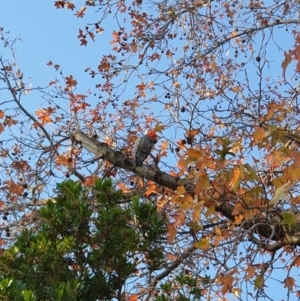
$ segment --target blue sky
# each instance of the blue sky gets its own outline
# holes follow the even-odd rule
[[[83,28],[86,24],[86,20],[74,17],[75,9],[73,12],[63,9],[57,10],[54,6],[54,1],[45,1],[33,0],[29,2],[12,0],[1,3],[0,18],[0,25],[5,31],[9,31],[11,39],[18,37],[23,41],[16,43],[17,55],[17,61],[26,78],[28,76],[32,77],[34,86],[45,86],[53,77],[54,73],[46,64],[50,60],[54,63],[60,65],[65,76],[73,74],[73,77],[79,79],[82,92],[90,86],[90,76],[83,72],[86,67],[91,66],[96,66],[105,48],[106,43],[100,43],[100,39],[89,43],[88,47],[79,46],[79,41],[77,38],[79,28]],[[102,33],[104,38],[107,33]],[[89,17],[89,21],[94,18]]]

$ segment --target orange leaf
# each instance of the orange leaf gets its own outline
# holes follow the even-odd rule
[[[68,156],[58,155],[56,157],[56,162],[58,165],[62,165],[69,166],[72,164],[72,158]]]
[[[174,227],[176,228],[182,225],[184,222],[186,218],[186,215],[182,212],[178,215],[172,217],[176,220],[175,221],[173,224]]]
[[[193,148],[189,149],[188,149],[186,153],[187,153],[187,156],[195,161],[201,160],[203,157],[203,151],[195,149],[191,149]]]
[[[29,170],[30,170],[30,167],[26,161],[22,160],[18,161],[14,161],[12,164],[12,167],[18,170],[24,171]]]
[[[79,18],[83,18],[83,16],[84,16],[86,11],[86,7],[82,6],[84,7],[81,7],[80,9],[76,14],[78,18],[81,17]]]
[[[172,224],[168,224],[167,226],[168,230],[168,234],[167,243],[170,243],[175,239],[177,231],[173,225]]]
[[[175,189],[175,193],[178,195],[182,195],[185,194],[186,191],[184,186],[178,186],[176,190]]]
[[[295,279],[291,277],[287,277],[284,281],[284,288],[286,288],[293,289],[296,284],[295,281]]]
[[[208,174],[203,174],[199,179],[195,186],[194,191],[195,194],[199,194],[201,192],[205,190],[209,187],[209,179],[207,175]]]
[[[8,188],[10,192],[11,192],[17,195],[21,195],[22,194],[24,189],[23,188],[22,186],[16,184],[12,181],[5,181],[4,184],[5,184],[5,188]]]
[[[232,86],[232,91],[236,93],[237,93],[241,91],[241,87],[239,86],[234,86],[233,88]]]
[[[237,226],[238,225],[242,222],[244,218],[242,214],[238,214],[240,215],[234,217],[234,222]]]
[[[145,196],[148,196],[152,194],[153,193],[157,192],[157,186],[155,182],[149,182],[147,186],[147,191],[145,192]]]
[[[175,255],[170,253],[167,253],[166,256],[168,259],[169,260],[172,262],[173,262],[178,259],[178,256]]]
[[[66,83],[68,87],[72,87],[77,85],[77,81],[75,79],[74,80],[72,75],[71,75],[68,77],[66,77]]]
[[[290,154],[290,158],[291,156],[294,160],[294,164],[293,162],[294,167],[300,167],[300,152],[298,151],[292,151]]]
[[[238,202],[234,207],[233,212],[232,210],[232,215],[234,216],[240,214],[243,210],[243,204],[242,206],[241,202]]]
[[[254,266],[250,265],[249,265],[246,270],[246,275],[245,279],[246,281],[254,277],[255,273],[255,270]]]
[[[84,185],[87,186],[94,186],[97,179],[98,181],[99,177],[96,175],[92,175],[90,176],[85,177]]]
[[[254,136],[254,140],[255,144],[256,144],[261,141],[262,141],[262,140],[265,136],[265,130],[262,128],[257,126],[255,127]]]
[[[240,183],[240,169],[236,167],[235,167],[233,171],[233,175],[229,184],[230,189],[233,189],[231,190],[236,191]]]
[[[0,111],[0,118],[1,120],[4,116],[4,113],[1,109]]]
[[[193,138],[195,136],[200,133],[200,130],[198,129],[194,130],[191,130],[186,132],[186,136],[189,137]]]
[[[201,201],[197,203],[193,208],[192,221],[200,221],[201,216],[201,212],[203,208],[204,201]]]
[[[300,180],[300,168],[291,168],[290,170],[289,177],[293,182]]]
[[[134,295],[130,295],[128,298],[128,301],[137,301],[138,299],[138,297],[135,293]]]
[[[217,283],[219,283],[223,285],[221,290],[223,294],[225,294],[230,290],[231,290],[233,282],[234,279],[232,275],[227,275],[223,276],[217,278]]]
[[[161,149],[160,155],[163,157],[166,157],[167,156],[167,152],[169,144],[168,141],[162,141],[160,146],[159,146]]]
[[[281,65],[281,66],[283,70],[283,76],[285,79],[285,74],[287,66],[289,65],[292,60],[292,56],[291,54],[286,52],[285,50],[284,52],[284,56],[285,58],[282,64]]]

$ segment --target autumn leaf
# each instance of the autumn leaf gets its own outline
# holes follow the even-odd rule
[[[192,220],[193,222],[198,221],[200,221],[201,217],[201,213],[203,209],[204,202],[203,200],[199,202],[195,205],[194,205],[193,209]]]
[[[145,193],[145,196],[148,196],[152,194],[157,192],[157,186],[155,182],[149,181],[148,186],[147,184],[147,189]]]
[[[288,289],[293,290],[294,286],[295,288],[296,283],[295,279],[292,277],[288,277],[283,281],[285,289],[286,288],[290,288]]]
[[[284,60],[281,65],[281,66],[283,70],[283,78],[285,78],[285,75],[286,69],[292,60],[292,55],[289,53],[285,51],[284,52]]]
[[[243,204],[240,202],[238,202],[234,207],[232,213],[233,216],[238,215],[242,212],[243,212],[244,208]]]
[[[73,165],[73,161],[71,157],[69,156],[57,155],[56,158],[56,162],[58,165],[62,165],[70,167],[74,166]]]
[[[93,175],[85,177],[84,185],[87,186],[94,186],[96,181],[99,179],[99,176],[95,175]]]
[[[83,8],[82,6],[76,14],[77,17],[79,18],[83,18],[83,16],[84,16],[86,11],[86,7],[83,6]]]
[[[262,274],[258,275],[256,279],[254,281],[254,290],[257,290],[263,288],[264,284],[264,279]]]
[[[287,183],[281,186],[276,189],[275,194],[269,204],[269,206],[275,206],[280,202],[278,201],[283,200],[285,199],[287,194],[286,193],[289,188],[290,184],[290,182],[287,182]]]
[[[3,124],[5,124],[9,127],[12,127],[10,126],[18,124],[18,120],[16,120],[12,118],[10,117],[12,116],[7,116],[6,114],[5,119],[5,120]]]
[[[200,249],[204,250],[208,250],[209,248],[209,239],[207,238],[202,238],[201,240],[193,244],[194,247]]]
[[[283,218],[281,222],[282,225],[286,225],[290,228],[289,229],[293,228],[297,226],[297,223],[294,213],[287,211],[288,212],[282,212]]]
[[[135,294],[133,294],[128,297],[128,301],[137,301],[138,300],[138,296]]]
[[[236,225],[240,225],[244,218],[242,214],[238,214],[240,215],[234,217],[234,222]]]
[[[4,181],[4,186],[8,188],[10,192],[15,194],[18,195],[22,195],[22,194],[24,190],[22,186],[15,183],[14,181],[10,180],[8,181]]]
[[[184,186],[178,186],[176,190],[175,189],[175,193],[179,196],[183,195],[183,193],[184,195],[186,191]]]
[[[255,267],[252,265],[248,265],[248,267],[244,270],[246,271],[246,275],[245,279],[246,281],[254,277],[255,275],[255,271],[256,273]]]
[[[175,227],[172,224],[168,224],[167,226],[168,230],[167,243],[169,243],[173,242],[176,236],[177,231],[176,231]]]
[[[223,275],[218,277],[216,280],[217,283],[221,285],[222,285],[221,292],[222,290],[222,294],[226,294],[229,290],[231,290],[234,279],[232,275],[230,274],[226,274],[228,275]]]
[[[289,178],[292,182],[293,183],[294,183],[298,181],[299,181],[300,177],[300,168],[291,168],[290,167]]]
[[[294,161],[293,166],[296,167],[300,167],[300,152],[298,151],[293,151],[290,153],[290,157],[294,159]]]
[[[185,137],[189,137],[193,138],[200,133],[200,129],[194,129],[196,130],[191,130],[187,131],[185,135],[187,136]]]
[[[254,131],[254,140],[252,144],[252,145],[256,145],[257,144],[263,140],[265,136],[265,131],[266,133],[265,129],[261,128],[262,127],[255,126]]]
[[[240,184],[241,177],[240,176],[241,173],[239,168],[237,167],[236,166],[233,170],[233,175],[230,181],[229,186],[232,191],[236,191],[238,188]]]
[[[205,191],[209,186],[209,179],[207,174],[205,172],[204,174],[199,176],[199,180],[197,182],[195,186],[194,191],[195,194],[199,194],[201,191]]]
[[[160,133],[165,129],[165,125],[161,123],[157,123],[154,128],[155,131]]]
[[[66,4],[67,9],[69,9],[73,11],[75,9],[75,5],[71,2],[67,1]]]
[[[95,36],[93,32],[88,32],[89,35],[92,40],[95,41]]]
[[[35,113],[37,116],[41,124],[44,125],[48,123],[52,123],[51,115],[49,115],[55,111],[44,109],[40,109],[35,112]]]
[[[85,39],[80,39],[80,46],[87,46],[87,40]]]
[[[72,75],[68,76],[70,77],[66,77],[66,85],[69,87],[67,88],[71,88],[77,85],[77,81],[74,79]]]
[[[57,9],[64,8],[65,2],[63,1],[55,1],[54,4]]]
[[[233,88],[232,86],[232,91],[235,93],[239,93],[241,91],[241,87],[239,86],[234,86]]]
[[[161,157],[166,157],[168,155],[169,143],[168,141],[162,141],[160,147],[161,151],[160,152]]]
[[[178,259],[178,256],[175,255],[170,253],[167,253],[166,256],[168,259],[169,260],[172,262],[173,262]]]
[[[30,166],[29,165],[26,161],[22,160],[18,161],[14,161],[12,164],[12,167],[17,170],[22,171],[30,170]]]

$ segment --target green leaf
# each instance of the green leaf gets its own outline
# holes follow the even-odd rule
[[[263,287],[264,283],[264,279],[262,274],[258,275],[256,279],[254,281],[254,290],[261,289]]]
[[[292,212],[286,211],[288,212],[284,212],[282,213],[283,217],[283,220],[281,222],[282,225],[288,225],[289,229],[293,228],[297,226],[297,222],[296,221],[295,216]]]

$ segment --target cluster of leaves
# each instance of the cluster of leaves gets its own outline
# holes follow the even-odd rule
[[[1,300],[111,300],[115,298],[119,300],[125,300],[125,282],[139,273],[137,269],[140,265],[147,271],[154,271],[161,267],[164,260],[162,244],[165,240],[165,234],[166,230],[165,221],[158,213],[155,204],[142,202],[136,197],[131,203],[125,202],[120,191],[113,191],[111,180],[97,180],[94,187],[89,189],[85,188],[79,183],[69,180],[57,185],[57,196],[49,201],[39,212],[40,218],[40,225],[38,231],[25,230],[18,236],[13,246],[6,250],[0,259],[0,292]]]

